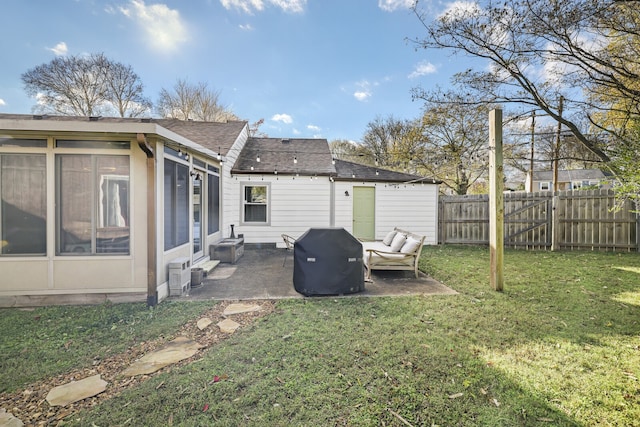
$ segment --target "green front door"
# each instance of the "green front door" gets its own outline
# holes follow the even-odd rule
[[[375,240],[375,187],[353,187],[353,233],[355,237],[364,240]]]

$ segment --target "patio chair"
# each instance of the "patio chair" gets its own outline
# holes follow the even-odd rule
[[[286,249],[285,256],[283,262],[283,267],[285,266],[287,258],[287,257],[291,251],[292,252],[294,248],[295,239],[287,234],[283,234],[281,235],[285,244],[285,251]]]

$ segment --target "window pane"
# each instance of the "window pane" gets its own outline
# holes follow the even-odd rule
[[[219,177],[214,175],[208,174],[208,202],[207,206],[208,222],[208,234],[212,234],[219,231],[219,209],[220,205],[219,188]]]
[[[97,226],[96,233],[96,253],[129,253],[129,157],[117,156],[101,156],[96,159],[96,165],[98,192]]]
[[[130,141],[95,141],[73,140],[56,140],[55,145],[58,148],[81,148],[104,149],[130,149]]]
[[[44,155],[2,155],[0,159],[0,193],[1,197],[0,216],[0,254],[46,254],[46,159]]]
[[[92,166],[91,155],[66,155],[57,157],[59,182],[58,187],[58,208],[60,229],[58,235],[58,253],[91,253],[92,227],[91,218],[93,198],[92,189]]]
[[[267,222],[267,186],[244,186],[244,222]]]
[[[164,186],[165,200],[164,204],[165,220],[164,228],[165,240],[164,250],[172,249],[189,241],[189,219],[188,215],[189,209],[188,203],[189,199],[189,179],[188,167],[170,160],[165,159],[164,174]]]
[[[23,147],[46,148],[47,146],[47,139],[16,139],[8,137],[0,137],[0,146],[11,147]]]
[[[189,174],[188,167],[177,163],[176,199],[176,228],[177,244],[180,245],[189,242],[189,208],[188,204],[189,200]]]
[[[164,249],[166,250],[177,246],[174,232],[175,216],[173,207],[175,206],[175,166],[175,162],[165,160],[164,169]]]
[[[245,205],[245,222],[267,222],[266,209],[266,205]]]

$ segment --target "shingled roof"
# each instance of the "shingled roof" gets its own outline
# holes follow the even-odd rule
[[[153,119],[153,122],[157,123],[161,126],[174,132],[200,145],[224,156],[226,156],[229,150],[247,124],[246,121],[211,122],[193,121],[185,121],[177,119]]]
[[[241,174],[273,174],[276,170],[279,174],[292,175],[299,174],[303,175],[336,176],[336,171],[332,161],[332,156],[326,139],[307,139],[257,138],[253,137],[248,139],[230,173]]]
[[[365,165],[338,159],[335,159],[335,166],[337,173],[336,180],[345,181],[359,181],[382,182],[411,182],[440,183],[439,181],[429,178],[425,178],[418,175],[403,173]]]
[[[594,180],[596,179],[601,180],[611,178],[612,174],[609,172],[603,171],[599,169],[578,169],[574,170],[558,170],[558,182],[568,182],[584,180]],[[534,171],[533,176],[533,181],[553,181],[553,171]]]
[[[152,123],[162,127],[214,152],[226,156],[230,148],[247,125],[246,121],[211,122],[195,121],[187,121],[175,119],[134,118],[106,117],[97,116],[93,117],[81,116],[61,116],[42,114],[29,115],[25,114],[0,114],[0,120],[22,120],[68,122],[88,122],[110,124],[129,124],[131,129],[131,125]]]

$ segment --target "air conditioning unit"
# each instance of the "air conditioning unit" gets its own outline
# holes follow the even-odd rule
[[[188,294],[190,289],[191,271],[190,267],[191,263],[189,258],[185,257],[175,259],[169,263],[169,296],[180,296]]]

